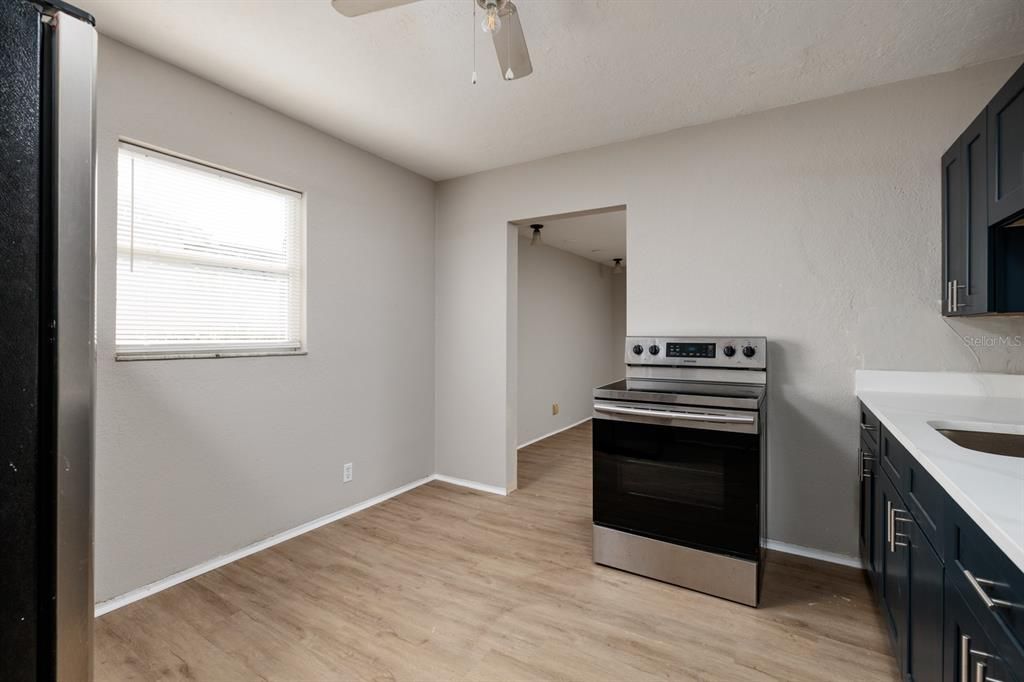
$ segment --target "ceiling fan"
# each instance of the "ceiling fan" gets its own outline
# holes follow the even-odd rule
[[[473,0],[484,12],[482,27],[484,31],[491,34],[503,78],[510,80],[522,78],[531,74],[533,70],[517,8],[511,0]],[[411,3],[418,0],[332,0],[332,5],[336,11],[348,17],[354,17]]]

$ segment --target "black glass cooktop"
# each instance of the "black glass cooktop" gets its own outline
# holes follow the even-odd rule
[[[759,385],[718,382],[686,381],[655,379],[624,379],[619,381],[594,389],[594,397],[598,399],[652,402],[752,409],[757,409],[765,396],[765,386]]]

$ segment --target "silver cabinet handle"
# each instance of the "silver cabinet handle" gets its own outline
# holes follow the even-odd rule
[[[952,287],[953,283],[952,281],[947,281],[946,298],[946,312],[950,314],[953,310],[953,291]],[[963,682],[967,682],[965,679]]]
[[[972,572],[966,569],[961,569],[969,583],[982,600],[986,607],[990,609],[995,607],[995,603],[988,595]]]
[[[599,404],[595,403],[594,409],[602,412],[669,419],[680,419],[696,421],[753,424],[754,416],[722,415],[716,414],[681,412],[665,410],[656,410]]]
[[[860,479],[862,482],[867,478],[871,478],[872,474],[868,469],[867,462],[875,460],[875,457],[871,456],[863,449],[858,450],[860,457]]]
[[[861,423],[860,428],[864,431],[869,432],[873,432],[877,431],[878,426],[870,425],[865,423]]]
[[[906,510],[899,509],[894,506],[892,500],[886,502],[887,508],[887,539],[889,546],[890,553],[894,553],[897,546],[905,547],[909,545],[905,542],[897,542],[897,536],[908,540],[908,536],[902,533],[897,533],[895,525],[897,522],[902,523],[907,523],[913,520],[909,518],[897,518],[896,513],[906,513]]]
[[[985,590],[984,586],[992,587],[998,584],[994,581],[977,577],[969,570],[962,567],[962,571],[971,586],[977,593],[982,600],[986,608],[993,609],[999,607],[1012,608],[1016,605],[1011,602],[999,599],[992,599]]]
[[[966,307],[966,304],[959,304],[959,289],[966,289],[966,285],[959,284],[957,280],[952,280],[952,286],[953,297],[952,300],[952,311],[954,312],[958,311],[960,307]]]
[[[984,659],[995,658],[992,654],[977,650],[971,649],[971,638],[967,635],[960,634],[959,651],[960,656],[958,669],[959,673],[957,682],[973,682],[969,679],[971,670],[970,661],[972,656],[977,656],[984,660],[976,661],[974,669],[974,682],[1002,682],[993,678],[987,676],[987,666]]]
[[[886,501],[886,539],[889,545],[889,548],[891,553],[895,551],[894,538],[894,524],[893,505],[891,501]]]
[[[909,546],[908,542],[902,542],[897,540],[897,538],[901,538],[905,540],[909,540],[910,536],[906,534],[898,532],[896,529],[896,523],[912,523],[914,519],[907,517],[901,517],[896,515],[907,513],[907,510],[900,509],[893,506],[892,511],[893,517],[892,521],[893,525],[893,533],[892,544],[894,549],[896,546],[905,547]]]
[[[974,674],[974,678],[973,682],[1002,682],[987,675],[987,663],[983,660],[975,661]],[[992,655],[982,652],[972,651],[971,653],[987,658],[992,658]]]
[[[970,664],[970,659],[971,647],[970,649],[971,640],[969,636],[961,634],[960,638],[959,659],[959,678],[958,682],[969,682]]]

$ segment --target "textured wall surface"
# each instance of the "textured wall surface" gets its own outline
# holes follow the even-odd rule
[[[1024,373],[1024,316],[993,316],[946,318],[946,323],[960,336],[975,358],[975,367],[976,371],[1020,374]]]
[[[100,41],[98,87],[98,383],[96,481],[96,598],[101,601],[433,473],[433,239],[434,183],[106,38]],[[115,221],[116,149],[119,135],[294,187],[306,193],[308,238],[308,356],[130,362],[114,362],[116,227]],[[354,463],[354,481],[342,485],[342,465]]]
[[[516,429],[506,410],[508,327],[507,221],[619,204],[628,206],[628,333],[755,334],[770,338],[769,536],[776,540],[848,555],[856,555],[857,420],[852,376],[856,368],[956,370],[1020,368],[1011,357],[986,354],[982,365],[940,314],[940,156],[1021,62],[1016,59],[914,80],[460,178],[439,184],[437,211],[436,455],[439,472],[495,485],[508,486],[509,431]],[[441,351],[465,338],[489,351],[466,358]],[[1024,320],[972,323],[992,332],[994,324],[1024,333]]]
[[[593,261],[546,245],[530,246],[528,240],[518,239],[517,351],[517,443],[522,444],[583,420],[592,414],[592,388],[624,377],[623,336],[615,323],[625,317],[625,297],[616,295],[625,279]],[[551,404],[560,403],[559,415],[552,415]]]

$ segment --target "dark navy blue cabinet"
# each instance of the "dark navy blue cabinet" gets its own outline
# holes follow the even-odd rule
[[[865,436],[861,440],[861,445],[859,450],[860,466],[860,513],[859,536],[860,550],[867,570],[873,575],[877,570],[875,560],[878,555],[873,541],[875,517],[875,508],[874,501],[876,493],[876,481],[878,476],[877,465],[877,445]]]
[[[989,163],[988,184],[990,188],[988,210],[991,223],[997,223],[1024,211],[1024,68],[1018,70],[989,103],[986,109],[989,132]]]
[[[990,236],[987,189],[988,157],[987,117],[983,111],[960,137],[962,151],[964,176],[962,180],[964,193],[965,251],[961,256],[964,276],[957,297],[958,312],[967,314],[988,312],[996,309],[995,288],[991,283],[997,270],[991,262],[993,252]]]
[[[999,312],[1024,312],[1024,232],[1020,228],[1024,223],[1024,70],[1023,66],[1011,78],[941,158],[942,234],[942,313],[947,316],[985,314]]]
[[[944,640],[943,644],[947,657],[943,673],[942,682],[1019,682],[1020,669],[1013,670],[1013,663],[1002,656],[982,624],[985,613],[980,619],[969,605],[969,599],[963,595],[959,589],[951,584],[946,589],[944,601],[945,607]]]
[[[1024,682],[1024,572],[1020,571],[883,425],[862,404],[860,449],[861,549],[863,562],[886,622],[904,679],[919,682]],[[864,437],[864,424],[874,425],[875,440]]]
[[[944,566],[919,525],[912,523],[907,526],[906,540],[908,544],[909,564],[908,568],[910,600],[908,623],[908,648],[906,666],[907,678],[923,681],[942,679],[943,664]]]
[[[955,289],[959,282],[966,282],[966,245],[968,240],[966,224],[963,147],[962,138],[954,142],[941,159],[942,177],[942,195],[943,313],[947,315],[960,314],[960,310],[957,306]]]
[[[907,516],[895,487],[891,480],[883,474],[876,489],[880,499],[880,508],[883,512],[885,525],[885,540],[881,557],[877,563],[880,573],[880,601],[889,630],[904,669],[906,665],[904,652],[907,648],[908,613],[910,600],[909,567],[909,545],[904,520]]]
[[[966,602],[976,612],[989,638],[1007,667],[1016,672],[1015,680],[1024,680],[1024,575],[975,523],[956,505],[952,503],[946,528],[946,542],[948,549],[946,561],[947,580],[962,593]]]
[[[987,116],[983,111],[946,153],[942,158],[943,290],[943,312],[947,315],[960,315],[992,312],[996,309],[995,288],[991,283],[998,269],[991,262],[993,251],[990,247],[987,156]]]

